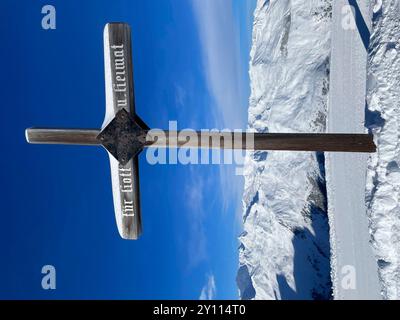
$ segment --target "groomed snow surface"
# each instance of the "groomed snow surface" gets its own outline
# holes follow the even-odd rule
[[[368,154],[356,153],[326,153],[326,161],[328,200],[328,213],[330,226],[332,279],[334,291],[334,298],[343,300],[354,299],[381,299],[381,289],[378,277],[378,268],[371,245],[366,212],[365,191]],[[369,0],[360,1],[336,0],[333,5],[330,76],[330,90],[328,108],[328,132],[335,133],[365,133],[365,108],[367,61],[367,56],[370,34]],[[349,8],[349,3],[353,4],[354,12]]]

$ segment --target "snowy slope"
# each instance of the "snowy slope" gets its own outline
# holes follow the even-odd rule
[[[329,232],[327,216],[324,165],[324,155],[310,152],[297,153],[283,152],[257,152],[248,154],[245,167],[244,216],[244,231],[240,238],[241,245],[239,249],[240,265],[237,280],[242,299],[331,299]],[[255,13],[250,67],[251,93],[249,112],[249,128],[259,132],[325,132],[329,70],[331,1],[325,0],[304,1],[300,0],[259,0]]]
[[[326,163],[329,219],[331,228],[331,246],[332,257],[331,261],[335,299],[379,299],[381,290],[378,275],[378,268],[370,242],[365,200],[365,192],[367,165],[367,155],[354,153],[326,153]],[[369,0],[354,0],[356,20],[350,10],[347,15],[343,15],[345,6],[349,4],[349,0],[335,0],[333,8],[330,77],[330,88],[328,114],[328,132],[365,133],[365,106],[368,44],[370,19],[369,14]],[[343,28],[343,21],[349,22]]]
[[[368,212],[370,219],[370,225],[375,253],[378,259],[380,277],[383,285],[383,294],[386,299],[400,299],[400,168],[400,34],[400,0],[380,0],[375,2],[374,11],[372,40],[370,48],[367,102],[368,106],[367,119],[368,128],[374,133],[378,148],[378,152],[370,159],[368,168],[367,191]]]

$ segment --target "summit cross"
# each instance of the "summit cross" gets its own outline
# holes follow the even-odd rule
[[[181,147],[190,148],[218,148],[252,150],[312,151],[345,152],[375,152],[376,148],[371,135],[365,134],[333,134],[299,133],[227,133],[184,131],[163,131],[164,135],[159,135],[148,127],[135,112],[135,104],[133,80],[131,44],[131,33],[129,25],[125,23],[108,23],[104,29],[104,48],[106,103],[106,114],[101,129],[66,129],[32,128],[26,129],[26,138],[29,143],[38,144],[65,144],[103,146],[109,154],[110,162],[115,216],[120,236],[125,239],[138,239],[142,232],[142,226],[139,185],[139,164],[138,155],[145,147],[166,148],[170,147],[177,148]]]

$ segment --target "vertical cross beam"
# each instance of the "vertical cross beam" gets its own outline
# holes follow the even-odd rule
[[[104,49],[106,104],[106,113],[102,128],[103,129],[113,120],[119,111],[124,110],[133,118],[137,117],[135,111],[135,105],[131,40],[131,33],[129,25],[122,23],[108,23],[104,29]],[[122,162],[119,162],[111,153],[109,154],[111,170],[112,188],[116,221],[119,233],[123,239],[137,239],[142,232],[142,224],[140,199],[139,166],[138,154],[141,149],[132,149],[123,156]]]

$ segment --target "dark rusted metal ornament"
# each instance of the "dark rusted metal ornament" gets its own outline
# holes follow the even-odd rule
[[[124,165],[131,159],[140,153],[143,149],[145,145],[147,131],[147,127],[143,127],[133,119],[125,109],[121,109],[114,118],[101,132],[97,137],[99,141],[106,149],[109,152],[113,155],[118,162]]]

